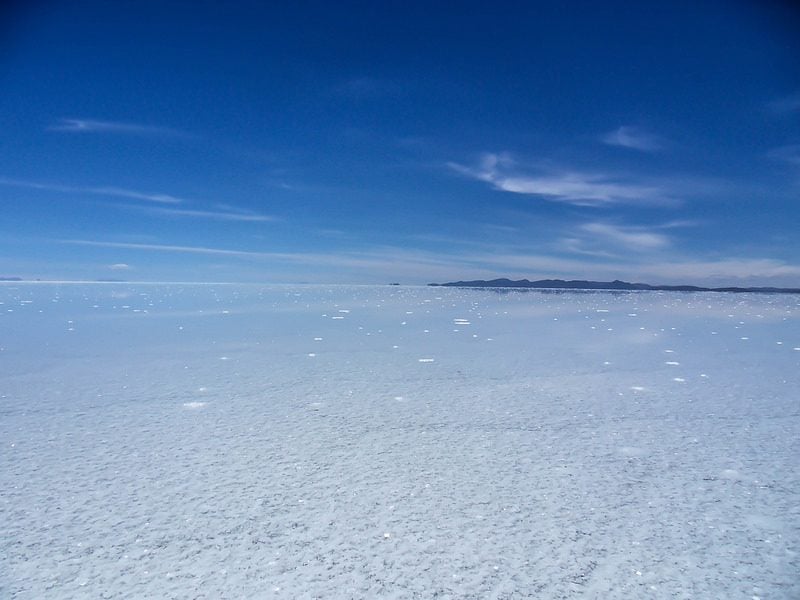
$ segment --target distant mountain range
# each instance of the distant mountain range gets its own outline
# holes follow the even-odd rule
[[[581,280],[569,280],[551,279],[532,281],[525,279],[515,281],[505,278],[490,280],[459,281],[439,284],[431,282],[431,286],[482,288],[510,288],[543,289],[596,290],[647,291],[731,292],[738,293],[750,292],[763,293],[800,293],[800,288],[754,287],[704,287],[689,285],[652,285],[641,283],[633,283],[617,280],[610,282],[605,282]]]

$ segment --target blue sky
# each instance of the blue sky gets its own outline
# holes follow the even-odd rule
[[[3,8],[0,30],[0,275],[48,279],[112,278],[155,281],[202,281],[408,283],[496,277],[621,279],[661,283],[800,285],[800,14],[790,3],[728,2],[424,2],[43,2]]]

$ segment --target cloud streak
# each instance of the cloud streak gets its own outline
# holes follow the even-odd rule
[[[124,242],[109,242],[89,240],[68,239],[66,240],[58,240],[59,243],[82,246],[151,251],[179,253],[200,254],[222,256],[255,257],[267,258],[273,256],[268,253],[223,249],[210,247],[157,244],[130,243]]]
[[[769,258],[724,258],[713,260],[695,260],[678,257],[668,261],[639,260],[637,256],[609,261],[578,260],[543,254],[477,252],[453,254],[388,246],[359,251],[305,252],[263,252],[210,247],[97,241],[72,239],[57,241],[65,244],[142,251],[204,255],[215,257],[274,262],[281,265],[301,265],[322,270],[328,278],[346,277],[351,282],[354,274],[361,279],[385,281],[387,273],[418,282],[462,280],[505,276],[515,278],[525,277],[535,279],[554,277],[569,279],[588,279],[609,280],[617,278],[650,283],[690,283],[728,285],[743,284],[768,285],[795,285],[800,275],[800,265]],[[307,273],[297,271],[297,277],[303,278]]]
[[[525,195],[538,196],[548,200],[562,202],[580,206],[601,206],[622,203],[659,203],[671,200],[662,190],[655,186],[626,180],[622,177],[599,173],[587,173],[574,170],[564,170],[553,173],[539,174],[525,174],[516,171],[514,162],[508,155],[488,153],[483,156],[478,166],[470,167],[451,162],[447,164],[452,170],[471,178],[491,184],[496,190]]]
[[[796,286],[800,275],[800,265],[787,263],[780,260],[768,258],[729,258],[712,261],[694,260],[677,260],[673,262],[659,263],[639,267],[643,273],[651,273],[665,281],[679,281],[690,280],[703,282],[728,281],[767,280],[775,278],[785,278],[786,285]]]
[[[277,220],[275,216],[229,210],[223,211],[198,210],[192,209],[168,208],[137,206],[129,206],[129,208],[152,215],[197,218],[224,221],[247,222],[269,222]]]
[[[604,135],[602,140],[605,144],[650,153],[660,151],[663,147],[663,141],[659,137],[632,126],[622,126],[617,129]]]
[[[91,119],[62,118],[54,125],[47,127],[49,131],[80,133],[105,133],[140,136],[163,137],[174,137],[189,138],[194,136],[185,132],[171,128],[134,123]]]
[[[276,217],[242,210],[226,205],[219,205],[222,210],[209,210],[174,207],[178,205],[188,203],[186,199],[162,193],[150,193],[109,186],[93,187],[74,186],[0,178],[0,185],[53,192],[73,194],[87,194],[99,196],[122,198],[130,200],[140,200],[161,205],[162,206],[126,204],[115,204],[114,207],[138,211],[146,214],[165,217],[194,218],[234,222],[266,222],[277,221]]]
[[[140,200],[164,204],[180,204],[186,200],[171,195],[159,193],[150,193],[109,186],[93,187],[85,187],[27,181],[4,178],[0,178],[0,185],[56,192],[76,194],[89,194],[93,195],[117,197]]]
[[[667,248],[670,244],[670,239],[665,235],[649,231],[644,228],[612,225],[607,223],[594,222],[582,225],[581,230],[593,236],[630,250],[645,251]]]

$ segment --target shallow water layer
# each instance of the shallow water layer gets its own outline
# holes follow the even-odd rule
[[[13,283],[0,285],[0,588],[0,596],[14,598],[621,598],[800,598],[800,297],[792,295],[738,295],[711,293],[509,292],[416,287],[279,286]]]

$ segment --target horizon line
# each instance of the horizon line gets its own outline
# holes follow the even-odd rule
[[[651,284],[640,282],[631,282],[619,279],[608,281],[599,281],[584,279],[569,279],[551,278],[532,280],[526,278],[515,280],[502,277],[488,280],[481,279],[465,281],[454,281],[442,283],[401,283],[397,282],[381,283],[314,282],[310,281],[298,282],[275,281],[271,282],[255,281],[196,281],[150,280],[72,279],[33,279],[0,277],[0,285],[5,284],[93,284],[116,285],[124,284],[143,285],[252,285],[301,286],[398,287],[421,287],[490,289],[494,288],[509,289],[584,291],[614,291],[621,292],[671,291],[724,292],[733,290],[752,291],[781,291],[795,293],[800,293],[800,286],[740,285],[718,285],[714,286],[693,284]],[[694,290],[646,289],[622,289],[589,287],[585,288],[577,287],[570,288],[541,286],[537,287],[491,285],[468,285],[472,283],[487,283],[503,280],[513,283],[522,282],[534,283],[553,282],[599,284],[621,283],[631,285],[643,285],[655,288],[678,288],[682,287],[699,288]]]

